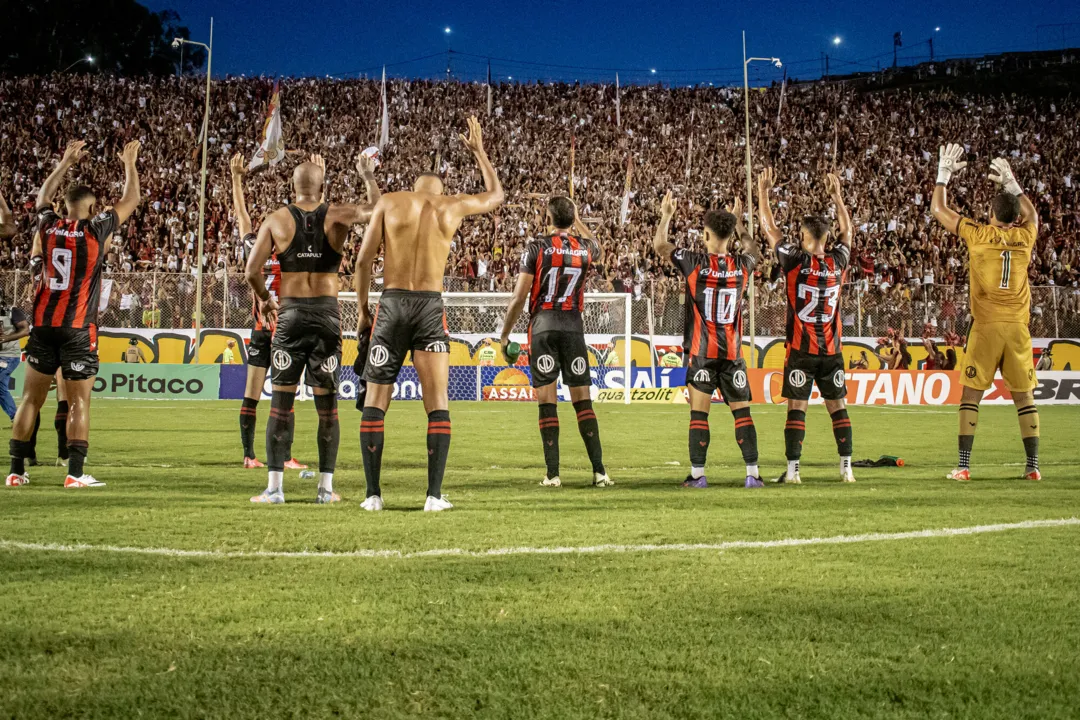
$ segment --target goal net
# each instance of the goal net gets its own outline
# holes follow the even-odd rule
[[[529,369],[528,316],[526,310],[515,326],[510,339],[522,344],[523,352],[514,366],[508,367],[499,349],[498,341],[511,297],[511,293],[484,293],[444,292],[443,296],[447,326],[451,337],[449,394],[451,400],[533,400]],[[615,390],[623,402],[630,403],[630,393],[623,392],[631,375],[631,296],[627,294],[605,293],[586,293],[583,314],[594,398],[602,391]],[[393,399],[422,399],[418,378],[409,356],[399,375],[394,390]],[[343,336],[355,341],[358,318],[357,298],[354,292],[339,293]],[[356,355],[345,351],[343,380],[351,379],[351,363]],[[569,400],[569,394],[560,377],[558,385],[560,399]],[[379,300],[380,293],[372,292],[369,301],[373,311]]]

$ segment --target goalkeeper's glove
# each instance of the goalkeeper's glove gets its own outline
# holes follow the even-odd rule
[[[1005,192],[1015,196],[1023,195],[1023,191],[1016,180],[1015,176],[1008,162],[1003,158],[998,158],[991,161],[991,171],[989,177],[990,180],[1002,186]]]
[[[953,174],[966,167],[966,161],[962,160],[965,153],[964,148],[960,145],[951,143],[939,148],[939,162],[937,180],[937,184],[947,185]]]

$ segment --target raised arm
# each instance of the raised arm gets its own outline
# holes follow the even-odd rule
[[[838,241],[850,250],[852,244],[853,232],[851,218],[843,200],[839,177],[832,173],[826,175],[826,184],[829,195],[836,207],[837,218],[839,226]]]
[[[931,214],[948,232],[959,235],[960,215],[948,206],[946,188],[953,174],[966,167],[966,162],[961,159],[965,153],[962,146],[950,143],[939,148],[939,162],[937,179],[931,203]]]
[[[356,167],[365,184],[368,202],[364,204],[332,204],[328,210],[327,217],[332,223],[349,226],[367,222],[371,219],[375,207],[380,197],[381,193],[374,175],[374,165],[371,159],[361,153],[357,157]]]
[[[771,251],[782,241],[782,235],[775,222],[770,205],[769,195],[775,184],[775,176],[772,168],[767,168],[758,176],[758,195],[759,223]]]
[[[243,177],[247,170],[242,153],[237,153],[230,159],[230,170],[232,187],[233,211],[236,218],[241,239],[252,232],[252,222],[247,208],[243,190]]]
[[[266,286],[266,282],[263,276],[263,269],[274,248],[274,243],[272,231],[273,215],[263,219],[256,240],[249,253],[245,269],[245,278],[252,289],[260,306],[260,311],[271,327],[275,326],[278,306],[276,302]]]
[[[990,180],[998,184],[1006,192],[1018,197],[1020,205],[1021,221],[1023,225],[1032,224],[1036,233],[1038,229],[1038,215],[1034,205],[1019,185],[1009,164],[1004,158],[997,158],[991,162]]]
[[[137,139],[126,144],[122,152],[117,155],[124,166],[125,176],[125,182],[123,196],[114,206],[114,210],[118,218],[118,224],[123,224],[133,213],[141,201],[140,183],[136,165],[138,154],[141,144]]]
[[[489,159],[483,146],[482,130],[476,116],[471,116],[468,121],[469,136],[459,135],[462,141],[474,155],[480,167],[485,186],[486,192],[473,195],[460,195],[456,197],[458,201],[455,208],[459,217],[482,214],[494,211],[502,204],[505,198],[502,186],[494,167]]]
[[[0,195],[0,238],[8,238],[12,237],[16,234],[17,228],[14,220],[14,216],[1,192]]]
[[[87,155],[84,149],[85,142],[80,140],[69,143],[61,160],[50,174],[40,189],[36,200],[35,209],[40,210],[51,207],[56,193],[62,180],[70,169]]]
[[[358,316],[358,334],[370,328],[373,323],[368,307],[370,288],[374,262],[377,258],[384,239],[384,205],[377,201],[365,232],[364,238],[358,253],[354,270],[354,288],[357,294]]]
[[[669,225],[675,213],[676,205],[671,191],[669,190],[662,199],[661,206],[661,217],[654,236],[653,243],[654,252],[664,260],[670,262],[676,247],[669,241],[668,236]]]
[[[736,233],[739,239],[739,243],[741,252],[746,255],[750,255],[754,260],[755,266],[761,264],[763,257],[759,245],[750,234],[747,230],[743,221],[743,210],[741,198],[736,198],[734,205],[727,208],[734,216],[736,220]]]

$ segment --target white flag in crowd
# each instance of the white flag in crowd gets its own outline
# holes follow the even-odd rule
[[[381,112],[379,137],[377,145],[380,151],[383,151],[389,142],[389,121],[386,88],[386,72],[384,65],[382,76],[381,103],[382,107]]]
[[[620,225],[625,225],[628,219],[632,179],[632,158],[628,158],[627,170],[624,194],[621,205],[620,212]]]
[[[280,111],[279,83],[275,81],[274,89],[270,102],[267,118],[264,125],[263,142],[248,166],[250,171],[267,164],[271,166],[278,164],[283,158],[285,153],[282,131],[282,125]]]
[[[618,73],[616,73],[616,84],[615,103],[617,126],[621,128],[621,118],[620,95],[620,86]]]
[[[101,282],[99,297],[99,305],[98,312],[101,313],[105,311],[108,305],[110,298],[113,285],[113,279],[104,278]]]

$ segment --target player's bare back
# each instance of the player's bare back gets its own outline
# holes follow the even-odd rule
[[[458,202],[458,198],[423,192],[397,192],[382,196],[385,250],[384,255],[384,282],[387,289],[442,292],[443,278],[452,239],[462,221],[461,213],[451,211]]]

